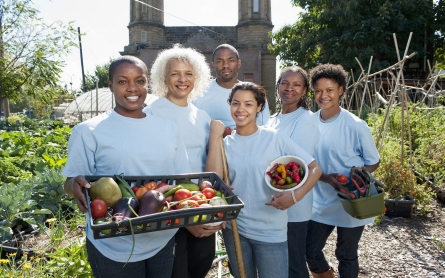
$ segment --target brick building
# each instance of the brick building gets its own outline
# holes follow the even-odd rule
[[[236,47],[239,52],[242,63],[238,76],[239,80],[250,81],[260,84],[266,88],[270,108],[274,111],[275,105],[274,91],[276,76],[276,56],[267,50],[267,44],[272,41],[267,34],[273,29],[271,18],[271,0],[238,0],[238,24],[234,26],[175,27],[165,27],[164,22],[164,0],[142,0],[147,4],[158,9],[153,8],[134,1],[130,1],[129,45],[125,46],[120,55],[132,55],[141,58],[150,68],[160,50],[171,47],[174,43],[180,43],[185,46],[194,48],[204,54],[208,62],[211,63],[213,50],[220,44],[227,43]]]

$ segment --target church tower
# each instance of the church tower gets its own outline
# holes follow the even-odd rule
[[[165,28],[164,23],[164,0],[140,0],[143,2],[147,4],[147,5],[134,1],[130,1],[130,22],[128,26],[129,32],[129,45],[125,47],[126,54],[135,54],[141,48],[154,48],[158,49],[164,47]]]
[[[244,55],[240,55],[242,58],[242,69],[246,72],[254,72],[255,68],[260,70],[259,76],[255,76],[250,80],[248,76],[238,76],[241,80],[252,81],[260,84],[265,87],[270,107],[273,113],[275,110],[275,102],[276,62],[276,55],[270,53],[266,46],[272,42],[268,34],[272,31],[273,27],[271,19],[271,0],[238,0],[238,12],[237,37],[237,46],[240,51],[245,52]],[[250,64],[246,65],[245,60],[246,56],[253,56],[249,57]],[[261,59],[255,59],[254,54]],[[256,61],[258,63],[251,63]]]
[[[271,0],[238,0],[238,13],[237,36],[239,44],[247,44],[251,46],[262,48],[272,41],[268,36],[268,32],[272,31],[273,27],[271,19]]]
[[[173,26],[165,27],[164,22],[164,0],[141,0],[144,4],[134,1],[130,1],[129,43],[120,54],[125,55],[132,55],[140,58],[150,69],[160,50],[171,47],[174,43],[180,43],[186,47],[193,47],[205,55],[207,61],[211,64],[213,50],[219,45],[225,43],[233,45],[238,51],[243,64],[238,72],[238,79],[242,81],[250,81],[262,85],[266,90],[270,109],[275,113],[275,100],[276,56],[267,50],[267,45],[272,42],[268,34],[273,28],[271,17],[271,0],[238,0],[238,24],[234,26]]]

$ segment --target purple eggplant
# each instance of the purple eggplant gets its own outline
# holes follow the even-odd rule
[[[150,190],[145,193],[142,196],[140,200],[140,204],[138,213],[140,217],[141,216],[147,215],[155,213],[161,212],[163,208],[165,200],[163,194],[156,190]]]
[[[137,212],[139,208],[139,206],[138,202],[135,198],[129,197],[125,197],[120,199],[119,199],[113,208],[113,215],[119,214],[124,218],[122,219],[128,218],[132,218],[136,216],[131,210],[129,207],[129,205],[132,207],[135,212]]]

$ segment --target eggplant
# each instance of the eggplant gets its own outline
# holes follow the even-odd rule
[[[139,216],[142,216],[151,214],[161,212],[163,208],[165,200],[164,195],[160,192],[156,190],[150,190],[143,194],[140,200],[139,211],[138,210]]]
[[[138,202],[135,198],[129,197],[126,197],[119,199],[113,208],[113,215],[119,214],[119,215],[123,216],[123,219],[130,218],[132,218],[136,216],[130,209],[128,205],[132,207],[135,212],[138,211],[139,206]]]

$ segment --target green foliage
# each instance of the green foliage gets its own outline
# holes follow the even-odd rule
[[[284,65],[297,64],[309,69],[320,63],[332,63],[341,64],[347,69],[353,69],[361,72],[354,58],[357,57],[361,63],[366,65],[372,55],[373,59],[372,71],[376,71],[389,66],[397,61],[397,57],[393,38],[393,34],[397,35],[398,46],[403,54],[410,32],[414,33],[410,44],[409,53],[417,52],[415,59],[421,60],[425,56],[431,60],[435,50],[437,56],[443,54],[444,37],[445,33],[443,27],[443,14],[433,13],[441,7],[443,11],[442,1],[408,0],[387,1],[383,0],[342,0],[338,1],[316,0],[292,0],[293,4],[304,9],[295,24],[286,26],[271,35],[275,45],[269,46],[270,51],[280,56]],[[425,49],[425,35],[429,46]]]
[[[60,94],[60,87],[57,83],[64,64],[64,57],[75,44],[77,32],[70,23],[66,24],[59,22],[48,24],[39,16],[39,12],[30,0],[3,0],[0,9],[0,28],[2,40],[0,44],[0,98],[4,97],[18,101],[26,95],[38,99],[40,103],[48,103],[55,94]]]
[[[39,223],[38,220],[42,220],[38,216],[44,214],[50,214],[51,212],[46,209],[39,209],[36,201],[32,199],[32,192],[30,187],[25,185],[3,184],[0,187],[0,242],[6,239],[12,238],[13,230],[21,231],[27,228],[36,228],[38,224],[42,224],[42,222]]]
[[[84,237],[76,242],[66,247],[57,248],[55,252],[48,255],[51,259],[48,264],[48,271],[51,273],[56,273],[62,277],[93,277],[90,265],[87,259],[87,255],[85,241]]]
[[[0,159],[0,187],[2,183],[12,183],[16,184],[18,183],[24,178],[31,177],[32,173],[23,169],[18,165],[18,159],[16,158],[5,157]]]
[[[54,214],[57,214],[59,212],[59,208],[62,207],[65,212],[67,208],[74,208],[75,204],[72,198],[67,195],[64,190],[64,183],[66,179],[61,173],[61,171],[52,169],[45,168],[42,172],[36,172],[34,176],[26,180],[22,181],[21,185],[22,184],[27,184],[31,189],[32,199],[36,201],[40,206],[49,210]]]
[[[32,131],[0,131],[0,157],[5,158],[0,161],[2,166],[0,170],[0,184],[3,182],[11,182],[16,184],[21,180],[30,176],[30,173],[37,171],[42,172],[45,167],[53,169],[61,169],[67,161],[67,148],[69,137],[71,130],[68,126],[60,126],[62,122],[54,122],[50,123],[46,122],[41,125],[56,127],[53,130],[42,128]]]
[[[380,152],[381,158],[381,162],[380,166],[375,173],[376,177],[388,186],[387,190],[388,198],[395,199],[408,194],[413,196],[416,200],[416,204],[421,206],[421,210],[427,210],[431,198],[434,194],[423,180],[423,177],[433,177],[436,184],[440,184],[445,182],[445,169],[443,166],[445,162],[445,128],[443,124],[445,121],[445,110],[441,109],[422,109],[416,105],[410,103],[409,108],[409,126],[405,110],[405,120],[402,125],[402,111],[400,107],[393,107],[385,129],[385,135]],[[379,138],[383,123],[384,117],[384,111],[380,110],[378,114],[371,114],[368,122],[375,139]],[[410,164],[409,139],[410,132],[411,136],[413,157],[413,165]],[[405,130],[403,140],[404,161],[401,160],[401,146],[402,140],[401,135],[402,126]],[[422,177],[415,177],[414,170],[420,173]]]

